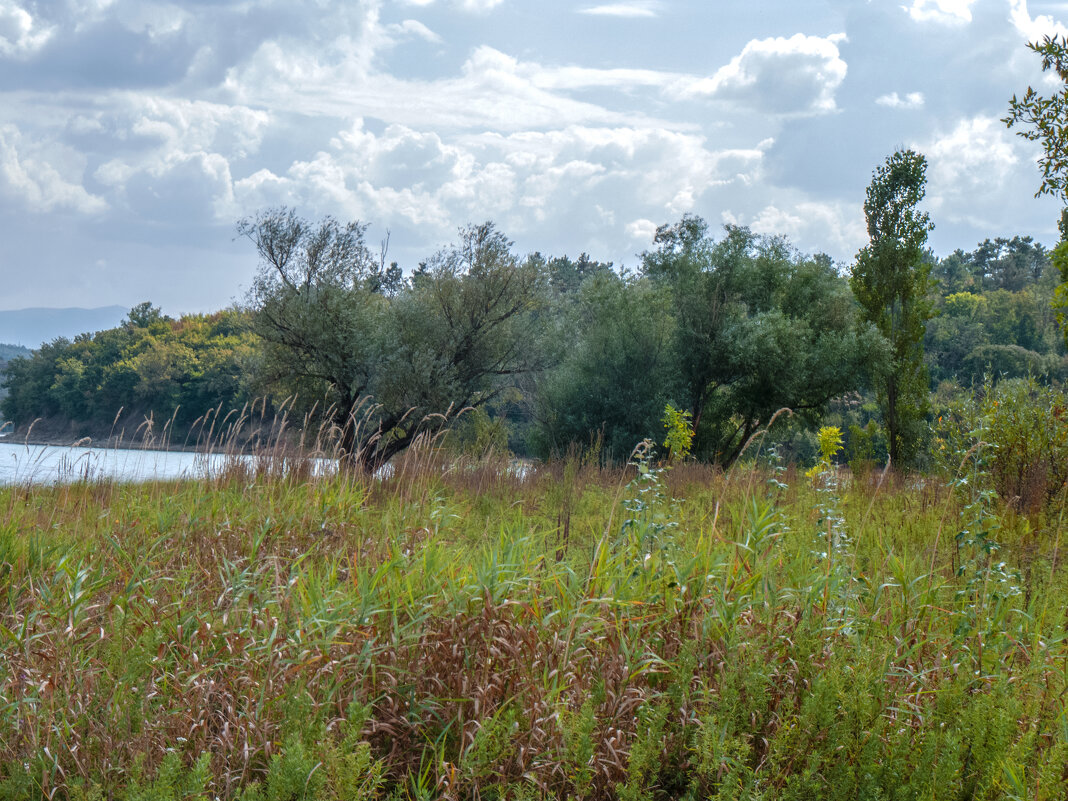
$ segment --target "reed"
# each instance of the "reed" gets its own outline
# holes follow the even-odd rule
[[[1000,558],[1026,591],[975,613],[954,570],[955,544],[938,533],[965,512],[966,502],[940,482],[840,482],[835,502],[852,549],[836,582],[849,581],[850,627],[839,626],[827,603],[828,572],[819,555],[825,500],[801,475],[750,465],[724,472],[688,463],[637,481],[636,466],[606,468],[580,457],[516,470],[504,455],[459,459],[428,433],[383,472],[318,469],[316,459],[336,456],[337,432],[325,427],[295,435],[285,405],[275,412],[255,404],[228,415],[213,409],[200,423],[205,443],[234,461],[205,479],[135,484],[93,480],[0,488],[0,798],[232,799],[369,798],[1063,798],[1066,792],[1068,651],[1062,611],[1068,604],[1064,571],[1053,564],[1060,523],[1057,511],[1028,521],[999,506]]]

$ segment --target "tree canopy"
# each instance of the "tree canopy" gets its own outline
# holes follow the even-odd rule
[[[343,225],[328,217],[316,224],[300,218],[291,210],[279,207],[239,223],[238,230],[254,244],[261,264],[249,298],[255,329],[268,345],[267,370],[276,381],[293,380],[328,396],[344,454],[352,460],[373,469],[409,445],[420,432],[441,428],[446,415],[488,403],[515,377],[531,368],[532,314],[543,290],[539,270],[514,256],[510,241],[489,223],[461,229],[459,242],[436,253],[409,282],[386,269],[384,256],[376,262],[365,243],[366,225],[354,222]]]
[[[891,462],[896,466],[905,466],[915,455],[922,436],[923,423],[929,407],[927,374],[923,349],[925,326],[932,313],[929,292],[930,264],[923,258],[927,235],[933,227],[927,213],[917,209],[925,194],[926,157],[909,149],[893,153],[876,171],[868,188],[864,207],[870,243],[858,253],[851,275],[851,285],[865,320],[873,323],[889,344],[890,358],[884,369],[875,372],[873,378],[885,428]]]
[[[685,216],[677,224],[659,227],[654,242],[656,249],[643,254],[642,272],[671,295],[675,319],[673,348],[678,400],[693,416],[695,429],[694,452],[725,465],[736,459],[753,433],[782,407],[816,416],[832,398],[862,385],[864,368],[879,353],[878,340],[867,326],[858,325],[848,286],[827,259],[808,258],[791,250],[784,238],[758,236],[745,228],[727,225],[723,239],[714,241],[701,217]]]
[[[188,315],[174,321],[147,302],[133,308],[122,326],[68,340],[62,337],[44,345],[28,357],[15,358],[8,364],[4,380],[8,393],[0,403],[3,417],[17,425],[25,425],[40,417],[61,417],[73,423],[75,431],[89,433],[108,429],[115,420],[132,421],[131,431],[147,419],[159,430],[170,421],[180,429],[187,429],[195,420],[221,404],[227,409],[240,407],[252,397],[259,351],[246,314],[234,308],[208,315]]]

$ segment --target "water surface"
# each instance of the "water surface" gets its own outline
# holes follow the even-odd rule
[[[70,446],[30,445],[0,442],[0,484],[38,484],[87,480],[140,481],[204,477],[232,465],[235,457],[218,454],[208,455],[200,453],[140,449],[96,448]]]

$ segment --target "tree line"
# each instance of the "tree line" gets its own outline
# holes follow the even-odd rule
[[[126,420],[170,421],[179,434],[210,409],[240,407],[258,396],[332,424],[344,454],[370,468],[382,464],[421,435],[453,427],[459,438],[480,441],[479,428],[491,430],[493,442],[524,454],[546,457],[576,448],[595,448],[604,459],[623,460],[637,441],[660,434],[665,407],[680,410],[693,430],[692,454],[702,460],[729,466],[780,409],[789,409],[771,436],[787,443],[829,414],[844,415],[875,456],[905,467],[921,458],[932,389],[969,386],[987,373],[1063,379],[1066,353],[1051,302],[1059,282],[1048,252],[1028,237],[996,238],[938,260],[925,246],[930,221],[921,210],[925,163],[921,155],[902,150],[875,171],[865,204],[870,241],[847,270],[823,254],[801,255],[787,240],[731,225],[716,233],[697,215],[661,227],[634,271],[589,258],[522,256],[492,223],[467,226],[453,243],[424,260],[408,275],[369,247],[364,223],[305,219],[289,208],[270,209],[237,224],[260,260],[255,279],[242,307],[172,320],[147,303],[133,309],[121,327],[48,344],[7,366],[0,412],[19,427],[41,417],[68,420],[82,433],[101,433],[122,409]]]

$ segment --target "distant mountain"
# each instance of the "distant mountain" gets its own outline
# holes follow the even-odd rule
[[[0,312],[0,343],[9,343],[31,348],[36,348],[59,337],[73,338],[80,333],[92,332],[115,327],[124,319],[129,310],[121,305],[95,308],[30,308]]]

